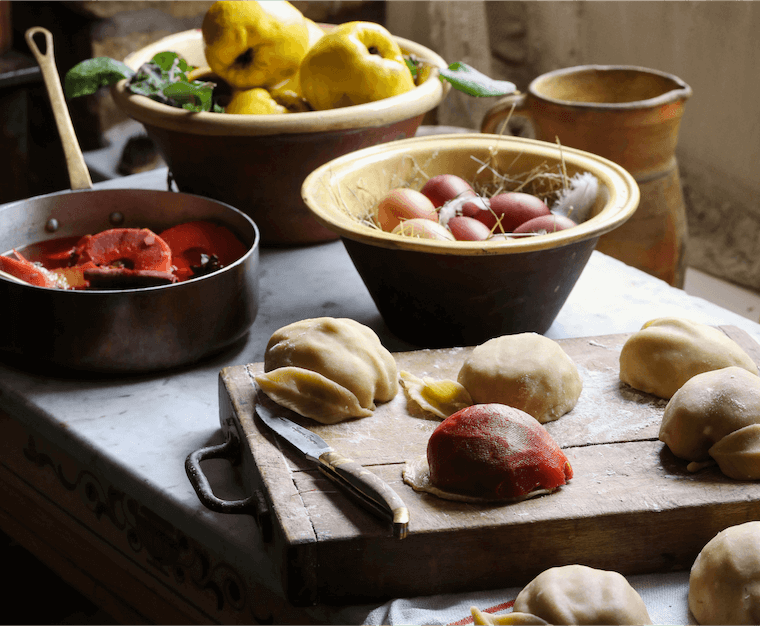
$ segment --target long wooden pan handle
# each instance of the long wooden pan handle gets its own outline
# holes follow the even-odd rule
[[[53,41],[52,34],[46,29],[42,27],[32,27],[25,32],[25,39],[40,67],[52,109],[63,147],[72,189],[92,189],[92,181],[76,136],[65,99],[53,53]],[[42,53],[34,40],[36,34],[44,34],[45,42],[45,53]]]

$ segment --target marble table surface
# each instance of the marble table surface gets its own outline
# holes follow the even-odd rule
[[[81,460],[187,531],[206,540],[209,548],[240,567],[257,572],[265,582],[271,578],[272,565],[259,548],[258,529],[250,516],[217,514],[207,510],[199,501],[185,473],[184,462],[190,452],[220,440],[218,409],[218,373],[223,367],[262,361],[266,344],[273,331],[290,322],[316,316],[350,317],[372,328],[391,352],[414,348],[390,334],[340,241],[317,245],[261,250],[260,310],[249,335],[228,351],[194,366],[169,373],[114,379],[42,376],[0,364],[0,407],[28,426],[65,447],[71,456]],[[760,325],[705,300],[697,298],[596,251],[546,336],[553,339],[632,332],[654,317],[679,316],[714,325],[730,324],[740,327],[760,343]],[[100,188],[131,188],[167,189],[165,168],[96,185]],[[372,607],[313,608],[313,619],[333,622],[373,620]],[[231,478],[226,497],[243,496]],[[420,619],[432,623],[436,616],[422,611]]]

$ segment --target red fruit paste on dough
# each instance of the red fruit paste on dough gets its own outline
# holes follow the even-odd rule
[[[565,484],[574,474],[568,459],[543,426],[526,412],[496,403],[475,405],[461,410],[447,418],[435,429],[428,442],[427,456],[432,484],[442,490],[486,498],[514,498],[523,496],[538,488],[550,490]]]

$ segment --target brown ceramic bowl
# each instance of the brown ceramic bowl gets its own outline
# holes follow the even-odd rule
[[[631,175],[615,163],[586,152],[562,147],[547,142],[485,134],[458,134],[405,139],[344,155],[316,169],[305,179],[302,191],[305,202],[319,222],[340,235],[351,258],[390,330],[402,339],[422,347],[443,347],[475,345],[495,336],[528,331],[543,333],[550,327],[583,270],[600,236],[620,226],[636,211],[640,190]],[[589,219],[573,228],[539,236],[495,242],[450,242],[402,237],[366,225],[359,220],[389,189],[406,184],[419,189],[427,178],[442,173],[457,174],[473,183],[488,182],[491,171],[480,166],[490,160],[500,174],[522,174],[544,164],[558,166],[563,157],[568,176],[585,171],[595,175],[601,186]]]
[[[336,239],[337,235],[314,220],[301,199],[300,188],[306,175],[331,159],[358,149],[414,135],[424,115],[440,103],[448,89],[434,69],[421,84],[408,93],[372,103],[332,110],[278,115],[236,115],[206,112],[194,113],[159,103],[146,97],[130,94],[123,80],[111,89],[116,105],[134,119],[142,123],[164,158],[180,191],[210,197],[227,203],[249,215],[259,227],[263,244],[302,244]],[[196,29],[173,34],[127,56],[124,63],[135,69],[161,51],[176,51],[197,67],[206,66],[201,30]],[[403,52],[412,54],[436,67],[445,66],[444,60],[432,51],[416,43],[396,37]]]

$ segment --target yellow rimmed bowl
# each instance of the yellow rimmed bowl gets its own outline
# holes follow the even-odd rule
[[[356,150],[386,142],[414,136],[425,114],[435,108],[445,97],[449,86],[439,79],[437,70],[424,71],[424,80],[410,92],[375,102],[332,110],[276,115],[245,115],[204,112],[196,113],[169,106],[129,92],[124,80],[113,86],[111,91],[116,105],[130,117],[144,125],[147,134],[157,145],[180,191],[205,196],[228,203],[250,216],[259,228],[263,245],[305,244],[337,239],[336,233],[315,221],[301,199],[300,188],[307,174],[332,159]],[[160,51],[175,51],[197,67],[207,66],[201,30],[195,29],[174,34],[130,54],[123,62],[135,70]],[[434,68],[446,65],[443,59],[428,48],[395,36],[403,52],[414,55]]]
[[[640,191],[632,175],[615,163],[590,153],[535,140],[486,134],[454,134],[403,139],[341,156],[317,168],[305,179],[302,189],[303,199],[317,221],[339,235],[389,329],[400,338],[423,348],[477,345],[492,337],[522,332],[546,333],[555,319],[585,267],[600,236],[620,226],[636,211]],[[426,178],[446,173],[459,175],[472,183],[490,182],[495,174],[482,163],[488,163],[501,175],[520,175],[540,167],[558,168],[563,162],[568,176],[588,171],[599,180],[599,191],[589,218],[574,228],[534,237],[488,242],[450,242],[397,236],[368,225],[363,219],[389,189],[404,185],[419,188]]]

